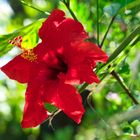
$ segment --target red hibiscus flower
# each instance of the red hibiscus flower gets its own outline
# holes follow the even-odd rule
[[[49,103],[56,106],[62,110],[66,114],[77,123],[80,123],[82,115],[84,114],[84,109],[82,103],[81,96],[73,85],[80,84],[84,82],[91,83],[100,81],[93,71],[97,61],[106,62],[108,57],[99,47],[92,43],[83,41],[88,37],[81,23],[69,18],[65,18],[64,12],[60,10],[54,10],[48,18],[42,25],[39,31],[39,35],[42,40],[42,42],[36,46],[33,50],[23,50],[23,52],[12,60],[7,64],[0,69],[10,78],[22,83],[29,83],[26,92],[26,101],[24,109],[24,113],[22,123],[22,127],[34,127],[38,125],[44,121],[48,116],[48,112],[44,107],[44,103]]]

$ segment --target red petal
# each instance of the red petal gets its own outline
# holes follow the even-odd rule
[[[95,66],[95,62],[101,61],[102,62],[106,62],[108,58],[108,57],[105,52],[104,52],[96,45],[90,42],[84,42],[80,41],[82,42],[78,42],[70,43],[72,44],[64,48],[64,53],[66,60],[67,58],[68,63],[73,64],[71,65],[76,64],[77,64],[81,63],[85,61],[87,61],[87,63],[90,63]]]
[[[62,80],[67,84],[75,85],[80,84],[84,82],[86,82],[90,84],[94,82],[99,83],[100,81],[99,79],[93,71],[93,68],[89,65],[85,63],[81,63],[83,64],[76,65],[70,68],[70,66],[68,72],[65,74],[61,74],[60,73],[59,78]]]
[[[92,43],[88,42],[76,42],[72,43],[64,48],[64,56],[68,65],[68,69],[69,68],[66,74],[62,74],[62,72],[59,76],[59,78],[65,82],[65,83],[70,84],[79,84],[85,82],[90,83],[94,82],[98,83],[99,81],[98,77],[96,75],[93,71],[94,67],[96,66],[96,62],[99,61],[106,62],[108,58],[108,57],[105,52],[102,51],[99,47]]]
[[[63,11],[59,10],[54,10],[48,18],[43,24],[39,31],[39,35],[42,40],[42,42],[43,46],[47,48],[52,50],[55,49],[55,51],[61,47],[65,45],[63,44],[70,43],[72,41],[83,40],[88,37],[86,32],[85,32],[83,27],[81,23],[72,19],[69,18],[65,19],[65,13]]]
[[[58,38],[60,43],[61,41],[61,44],[66,43],[68,43],[72,41],[80,41],[86,39],[88,37],[87,34],[84,29],[81,23],[72,19],[68,18],[64,20],[60,23],[60,24],[58,28]]]
[[[51,14],[47,19],[42,25],[42,26],[39,31],[39,35],[42,40],[49,41],[54,41],[56,30],[56,29],[60,22],[64,20],[65,18],[64,19],[65,13],[63,11],[56,9],[57,10],[53,10]]]
[[[34,127],[40,124],[48,117],[47,112],[44,106],[44,104],[42,100],[42,92],[43,90],[41,84],[34,80],[34,82],[30,83],[29,83],[26,93],[26,101],[24,109],[24,113],[22,123],[22,127],[25,128]]]
[[[76,90],[73,86],[56,81],[57,82],[51,81],[53,82],[48,82],[46,86],[46,92],[44,96],[45,101],[50,103],[58,107],[59,108],[67,115],[76,122],[79,123],[80,123],[82,116],[84,113],[84,109],[82,105],[82,100],[80,94],[78,94]]]
[[[90,42],[81,42],[79,45],[79,53],[86,53],[87,56],[86,57],[94,61],[95,62],[99,62],[97,61],[104,62],[105,63],[108,59],[108,57],[106,53],[101,50],[102,49],[97,46],[97,45]]]
[[[43,43],[39,43],[33,50],[36,55],[37,53],[37,61],[42,61],[43,58],[46,53],[47,49],[46,45]]]
[[[26,103],[24,109],[24,113],[22,123],[21,122],[22,128],[26,128],[35,127],[40,124],[48,118],[47,112],[45,108],[44,109],[44,104],[42,103],[36,102],[32,102],[26,101]]]
[[[33,65],[31,71],[33,72],[30,74],[30,78],[29,81],[37,81],[37,83],[43,83],[48,80],[53,80],[58,79],[57,76],[59,72],[56,70],[52,68],[51,67],[51,66],[49,68],[49,64],[50,64],[50,66],[52,61],[52,64],[55,64],[55,61],[51,60],[50,61],[50,62],[46,63],[39,63],[35,65]],[[56,65],[54,65],[54,66],[58,66]]]
[[[33,63],[23,58],[19,55],[13,59],[1,68],[2,71],[11,79],[15,80],[19,82],[24,83],[28,82],[30,73],[30,68],[32,64]]]

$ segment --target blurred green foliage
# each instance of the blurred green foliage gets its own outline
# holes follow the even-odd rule
[[[93,91],[91,98],[88,102],[84,96],[83,103],[86,109],[86,112],[80,125],[75,124],[75,123],[62,113],[58,113],[54,118],[50,127],[47,122],[36,128],[30,129],[21,129],[20,124],[24,102],[24,94],[26,86],[15,82],[5,77],[1,73],[0,90],[0,140],[66,140],[64,139],[71,140],[140,140],[140,106],[134,104],[113,76],[108,73],[113,70],[119,73],[137,101],[140,102],[140,53],[140,33],[139,29],[134,36],[131,36],[137,27],[140,26],[140,1],[136,0],[99,0],[99,17],[98,21],[99,29],[99,43],[101,44],[102,41],[112,18],[114,18],[113,22],[104,42],[103,49],[107,52],[109,56],[118,48],[120,48],[111,58],[111,71],[106,71],[107,67],[98,74],[101,79],[105,72],[106,75],[99,85],[90,85],[86,88]],[[1,0],[0,4],[6,7],[1,10],[0,19],[0,62],[4,61],[5,57],[10,58],[17,54],[12,54],[12,45],[8,44],[9,40],[19,35],[23,35],[24,45],[27,48],[35,47],[39,40],[37,32],[42,22],[48,16],[43,12],[49,12],[55,8],[63,9],[68,17],[72,17],[71,16],[68,10],[61,0],[24,0],[25,2],[30,3],[32,7],[27,6],[23,4],[18,0]],[[97,43],[97,0],[70,0],[70,7],[78,19],[84,26],[90,37],[89,40]],[[33,7],[42,10],[40,11],[33,8]],[[85,91],[82,96],[86,95]],[[125,39],[128,37],[127,42]],[[9,9],[6,8],[8,5]]]

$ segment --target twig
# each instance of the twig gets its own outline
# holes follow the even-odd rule
[[[54,112],[50,115],[48,120],[49,122],[49,126],[52,126],[52,122],[53,118],[63,110],[60,109]],[[54,127],[52,127],[52,128],[53,128]]]
[[[102,48],[103,45],[109,31],[111,26],[112,26],[113,23],[117,15],[116,13],[112,18],[106,32],[105,33],[105,34],[100,45],[99,44],[100,48]]]
[[[124,82],[123,80],[118,73],[117,73],[113,70],[111,73],[112,75],[118,82],[125,91],[127,94],[131,99],[134,103],[135,104],[139,104],[137,100],[135,99],[130,91],[127,86]]]
[[[94,113],[94,115],[95,115],[102,121],[100,122],[104,122],[103,123],[106,127],[108,130],[112,131],[115,136],[117,136],[116,132],[114,132],[116,131],[112,129],[112,128],[102,117],[94,108],[93,104],[92,103],[92,91],[91,91],[88,96],[87,98],[87,102],[89,106]]]
[[[62,1],[69,11],[74,20],[78,21],[78,20],[73,11],[71,10],[70,5],[70,1],[67,2],[64,0]]]
[[[99,1],[97,0],[96,3],[97,8],[96,6],[97,21],[96,20],[97,27],[97,43],[99,47]]]
[[[52,126],[52,122],[53,118],[63,110],[59,109],[51,113],[50,114],[49,116],[42,124],[46,123],[48,121],[49,122],[49,126]],[[53,128],[54,127],[52,127],[52,128]]]

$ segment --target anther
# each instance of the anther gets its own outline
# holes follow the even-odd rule
[[[21,48],[22,38],[22,36],[18,36],[18,37],[13,38],[15,39],[9,40],[9,43]]]
[[[21,49],[23,53],[22,52],[21,57],[23,57],[23,58],[28,60],[32,62],[37,60],[37,56],[33,51],[33,49],[29,49],[29,50],[22,47],[21,44],[23,40],[22,41],[22,36],[18,36],[18,37],[13,38],[15,39],[9,40],[9,43],[20,48],[21,48]]]
[[[23,58],[28,60],[32,62],[37,60],[37,56],[33,51],[32,49],[28,50],[25,50],[21,55]]]

